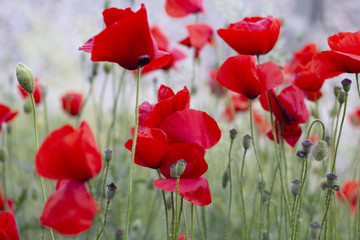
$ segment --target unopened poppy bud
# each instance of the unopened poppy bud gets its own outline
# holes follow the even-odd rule
[[[34,77],[32,71],[25,65],[21,63],[20,62],[17,66],[16,71],[17,81],[18,79],[19,84],[26,92],[31,93],[33,92],[35,83],[34,81]]]
[[[298,195],[300,190],[301,184],[301,182],[297,179],[296,179],[291,183],[291,187],[290,188],[293,195],[296,196]]]
[[[328,145],[324,140],[320,140],[314,145],[312,153],[316,161],[321,161],[327,158],[329,152]]]
[[[333,188],[333,190],[337,192],[340,191],[340,186],[336,185],[334,185]]]
[[[25,103],[24,101],[23,109],[26,114],[32,113],[32,106],[31,99],[29,98],[27,99],[26,99]]]
[[[181,159],[182,160],[179,160],[175,163],[171,165],[170,171],[170,175],[172,179],[180,178],[181,174],[182,175],[186,168],[187,162],[186,164],[185,160]]]
[[[110,0],[106,0],[105,2],[104,9],[106,9],[110,8],[111,4],[110,5]]]
[[[346,78],[345,79],[341,81],[342,86],[344,91],[347,92],[349,92],[351,88],[351,85],[352,81],[350,79]]]
[[[313,142],[311,140],[307,139],[302,142],[303,150],[306,154],[306,156],[309,152],[310,153],[312,145],[313,145]]]
[[[307,155],[303,150],[299,150],[299,152],[298,150],[296,154],[297,156],[298,157],[301,159],[305,158]]]
[[[263,190],[262,201],[264,203],[265,203],[269,200],[270,192],[267,190]]]
[[[229,174],[228,167],[224,172],[222,178],[222,187],[225,189],[226,188],[229,181]]]
[[[341,87],[337,86],[335,86],[334,89],[334,93],[335,97],[338,97],[338,94],[342,91]]]
[[[117,229],[115,232],[115,240],[123,240],[124,238],[124,230],[122,229]]]
[[[309,225],[309,229],[310,235],[313,239],[317,239],[318,237],[319,231],[320,233],[321,224],[319,222],[315,221],[313,223],[312,221]]]
[[[243,138],[243,146],[245,150],[248,150],[249,149],[251,145],[251,141],[252,139],[250,135],[246,134]]]
[[[345,92],[341,91],[338,95],[338,101],[341,105],[342,104],[345,102],[346,94]]]
[[[112,184],[107,185],[105,191],[105,197],[109,200],[113,198],[115,194],[117,188],[114,183],[110,183]]]
[[[331,188],[332,188],[336,181],[337,177],[337,175],[333,173],[330,173],[326,175],[326,179],[328,187]]]
[[[109,163],[112,159],[112,150],[110,150],[109,148],[105,150],[104,153],[104,158],[107,163]]]
[[[108,74],[110,73],[112,66],[113,65],[109,62],[104,62],[103,68],[105,73]]]
[[[7,150],[4,148],[0,148],[0,162],[5,162],[7,159],[8,153],[7,155]]]
[[[329,135],[326,135],[324,139],[328,146],[330,146],[330,142],[331,138]]]
[[[92,76],[96,76],[98,72],[99,64],[98,62],[94,62],[92,66]]]
[[[236,129],[232,129],[228,132],[230,133],[230,138],[232,141],[236,138],[237,134],[237,130]]]

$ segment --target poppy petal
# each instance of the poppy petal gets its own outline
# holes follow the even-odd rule
[[[18,232],[14,215],[12,210],[7,211],[9,212],[4,212],[0,213],[0,239],[9,240],[19,240]]]
[[[189,14],[193,13],[202,12],[204,11],[203,6],[203,0],[166,0],[165,7],[166,13],[170,16],[176,18],[181,18],[186,16]]]

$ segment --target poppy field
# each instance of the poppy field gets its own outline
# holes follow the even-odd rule
[[[209,0],[115,1],[105,0],[90,8],[77,1],[57,4],[68,7],[60,14],[38,1],[18,6],[17,11],[2,12],[19,19],[18,30],[9,31],[9,42],[0,59],[3,64],[0,89],[0,240],[49,239],[179,240],[258,239],[323,240],[360,239],[360,157],[358,145],[360,138],[360,26],[350,26],[339,29],[330,22],[320,26],[325,15],[312,12],[311,19],[313,26],[307,37],[301,29],[293,30],[294,21],[286,19],[280,10],[274,10],[269,0],[261,7],[242,2]],[[87,14],[72,14],[74,9],[82,8]],[[55,36],[39,41],[36,35]],[[67,29],[63,36],[57,34],[60,28]],[[38,17],[32,13],[37,6]],[[63,40],[72,39],[67,45]],[[5,23],[4,28],[14,25]]]

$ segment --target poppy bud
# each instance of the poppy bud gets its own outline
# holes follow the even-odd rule
[[[124,230],[122,229],[117,229],[115,232],[115,240],[123,240],[124,238]]]
[[[23,109],[26,114],[30,114],[32,111],[32,104],[30,98],[26,99],[25,103],[24,101]]]
[[[299,150],[299,152],[298,150],[296,154],[297,156],[298,157],[301,159],[305,158],[307,155],[303,150]]]
[[[314,239],[317,239],[318,237],[319,232],[321,227],[321,224],[319,222],[315,221],[313,223],[312,221],[309,225],[310,229],[309,227],[310,236]]]
[[[304,151],[306,155],[309,153],[310,153],[312,145],[313,145],[313,142],[311,140],[307,139],[302,142],[303,149],[303,153]]]
[[[342,104],[345,102],[346,94],[345,92],[341,91],[338,95],[338,101],[341,105]]]
[[[325,141],[321,140],[319,140],[315,145],[312,152],[315,159],[315,160],[320,161],[321,161],[327,158],[329,152],[328,145]]]
[[[222,179],[222,187],[225,189],[227,186],[229,179],[229,172],[227,167],[223,174]]]
[[[170,174],[171,178],[175,179],[180,178],[180,177],[185,170],[187,163],[186,164],[185,160],[181,159],[182,160],[179,160],[175,163],[171,165],[170,172]]]
[[[334,93],[335,97],[338,97],[338,95],[341,91],[341,87],[337,86],[335,86],[334,89]]]
[[[344,91],[347,92],[351,91],[350,90],[352,81],[350,79],[346,78],[345,79],[341,81],[342,86]]]
[[[329,135],[326,135],[324,139],[325,141],[328,145],[329,146],[330,146],[330,142],[331,138]]]
[[[109,62],[104,62],[103,68],[105,73],[108,74],[110,73],[112,66],[113,65]]]
[[[0,162],[5,162],[7,159],[8,153],[7,155],[7,150],[4,148],[0,148]]]
[[[245,150],[249,149],[251,145],[251,143],[252,137],[250,135],[246,134],[243,138],[243,146]]]
[[[104,153],[104,158],[107,163],[109,163],[112,159],[112,150],[110,150],[109,148],[105,150]]]
[[[113,198],[115,194],[117,188],[114,183],[110,183],[112,184],[107,185],[105,191],[105,197],[109,200]]]
[[[98,72],[99,64],[98,62],[94,62],[92,66],[92,76],[96,76]]]
[[[236,129],[232,129],[228,132],[230,133],[230,138],[232,141],[236,138],[237,134],[237,130]]]
[[[324,190],[328,187],[327,181],[324,179],[323,179],[320,184],[320,185],[323,191]]]
[[[269,200],[270,192],[267,190],[263,190],[262,201],[264,203],[265,203]]]
[[[301,184],[301,182],[297,179],[296,179],[291,183],[291,187],[290,188],[293,195],[296,196],[298,195],[300,190]]]
[[[340,191],[340,187],[338,185],[334,185],[333,188],[333,190],[337,192]]]
[[[111,5],[110,0],[106,0],[104,5],[104,9],[106,9],[110,8]]]
[[[17,81],[18,79],[19,84],[26,92],[31,93],[33,92],[35,83],[34,78],[34,77],[31,70],[25,65],[21,63],[20,62],[17,66],[16,71]]]
[[[326,178],[327,184],[329,188],[333,187],[334,183],[335,184],[337,177],[337,175],[333,173],[330,173],[326,175]]]

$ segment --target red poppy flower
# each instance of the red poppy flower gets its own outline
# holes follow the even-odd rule
[[[186,28],[189,34],[189,36],[181,41],[180,40],[180,44],[182,44],[188,47],[193,47],[195,50],[195,58],[198,58],[201,50],[208,42],[210,45],[214,45],[214,41],[213,30],[211,26],[207,24],[203,23],[195,23],[197,24],[192,24],[186,25]]]
[[[12,209],[14,204],[14,203],[11,199],[7,197],[6,199],[6,203],[7,205],[5,209],[5,202],[1,193],[0,191],[0,211],[3,211],[9,208]]]
[[[314,102],[319,100],[322,96],[322,92],[319,90],[319,91],[312,92],[308,91],[305,91],[303,92],[306,98],[309,100]]]
[[[249,100],[245,95],[241,94],[231,94],[230,97],[230,103],[232,106],[227,106],[223,113],[223,116],[225,116],[228,122],[232,122],[234,118],[232,110],[235,114],[236,113],[244,111],[247,111],[249,108]]]
[[[208,183],[205,177],[202,176],[196,179],[180,179],[178,192],[180,196],[196,205],[201,206],[205,206],[210,204],[212,200],[211,199],[211,195]],[[166,191],[176,192],[176,179],[158,179],[153,181],[153,185],[157,188]]]
[[[84,182],[80,182],[69,180],[62,180],[57,183],[56,190],[50,197],[45,206],[42,214],[40,218],[41,224],[52,228],[58,232],[65,235],[75,235],[88,230],[91,226],[95,215],[99,208],[97,202],[95,201],[87,190]]]
[[[219,83],[216,78],[218,71],[218,69],[211,69],[209,72],[209,76],[208,85],[210,88],[212,94],[214,94],[219,97],[224,95],[226,91],[224,87],[220,84]]]
[[[43,96],[42,95],[42,88],[40,84],[39,83],[39,78],[37,77],[35,77],[35,84],[33,94],[35,104],[40,104],[42,101]],[[19,85],[17,85],[18,88],[24,100],[25,99],[29,96],[29,93]]]
[[[360,107],[356,108],[353,112],[349,114],[349,118],[353,126],[360,126],[360,108],[358,108]]]
[[[292,147],[294,147],[299,139],[302,133],[302,132],[301,128],[298,123],[294,122],[295,123],[288,124],[280,123],[281,125],[280,127],[284,129],[281,131],[281,135],[288,144]],[[279,136],[278,120],[276,118],[274,122],[275,126],[275,131],[278,136]],[[270,138],[268,139],[274,140],[274,138],[272,130],[268,130],[270,131],[266,134]],[[279,143],[279,138],[277,138],[277,143]]]
[[[62,105],[64,111],[73,116],[77,116],[80,112],[83,104],[83,97],[82,93],[72,91],[65,94],[61,97]]]
[[[168,53],[158,50],[158,48],[150,33],[145,5],[141,3],[141,9],[134,13],[130,8],[124,10],[120,9],[112,8],[107,9],[103,12],[104,20],[106,27],[102,32],[90,39],[82,46],[78,49],[90,53],[91,53],[91,61],[105,61],[117,63],[124,68],[130,70],[134,70],[141,66],[148,65],[147,68],[152,69],[157,69],[162,67],[168,63],[170,57]]]
[[[177,239],[178,240],[186,240],[186,234],[182,233],[184,234],[180,234]]]
[[[226,60],[220,68],[217,75],[217,79],[221,85],[233,91],[238,93],[243,94],[250,99],[254,99],[260,94],[266,91],[276,87],[282,84],[284,79],[280,68],[276,64],[272,62],[268,62],[260,65],[256,65],[255,58],[251,56],[241,55],[236,55],[238,56],[231,57]]]
[[[177,18],[181,18],[186,16],[192,13],[197,13],[201,12],[202,13],[204,12],[203,1],[204,0],[166,0],[165,7],[166,13],[171,17]]]
[[[219,29],[217,32],[220,37],[232,48],[240,54],[251,55],[256,55],[265,54],[272,50],[277,41],[280,31],[281,23],[280,19],[269,16],[267,18],[257,17],[244,18],[242,21],[235,23],[230,24],[227,29]]]
[[[293,52],[293,56],[292,60],[284,65],[284,73],[287,74],[294,74],[298,72],[303,66],[307,65],[318,52],[316,43],[309,43],[305,45],[300,49]]]
[[[277,120],[281,122],[286,124],[299,123],[304,123],[309,119],[310,114],[305,104],[304,96],[301,90],[295,86],[291,85],[283,89],[277,97],[272,89],[269,92],[269,96],[273,114],[276,116]],[[267,111],[269,111],[269,107],[267,97],[265,93],[260,96],[260,101],[263,108]]]
[[[35,169],[40,176],[56,180],[69,179],[80,181],[84,181],[95,176],[101,169],[102,165],[100,153],[93,134],[88,124],[84,120],[76,130],[71,125],[66,125],[52,132],[44,141],[37,152],[35,160]]]
[[[11,111],[11,109],[7,106],[3,104],[0,103],[0,133],[1,131],[3,122],[4,123],[8,123],[12,121],[17,116],[18,112],[19,111]]]
[[[348,32],[340,32],[328,38],[328,44],[332,50],[326,51],[321,52],[314,57],[313,67],[318,77],[326,79],[334,77],[339,75],[343,73],[360,73],[360,30],[354,33]]]
[[[358,189],[359,187],[359,183],[356,181],[348,180],[350,181],[345,182],[341,188],[340,191],[337,192],[337,197],[343,202],[347,201],[348,202],[350,206],[350,210],[353,215],[355,215],[356,211],[356,206],[357,200],[359,196],[357,196]],[[345,197],[345,200],[341,193],[342,192]]]
[[[9,240],[19,240],[18,232],[14,215],[12,211],[13,210],[10,210],[7,212],[0,213],[0,239]]]

